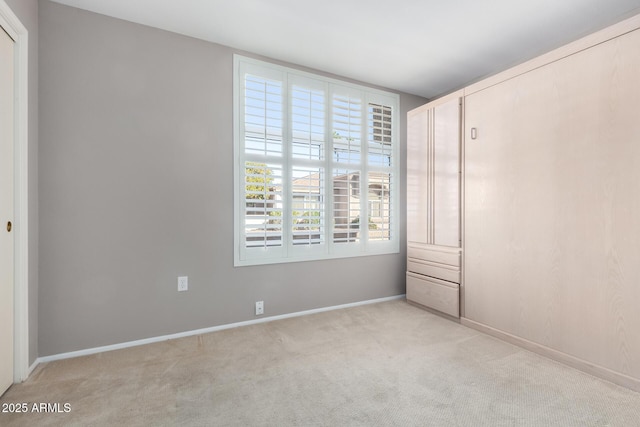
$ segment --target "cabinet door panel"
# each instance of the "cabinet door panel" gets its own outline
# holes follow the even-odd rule
[[[460,183],[459,179],[460,149],[460,100],[456,98],[434,108],[434,148],[435,158],[432,177],[434,185],[433,222],[434,234],[434,244],[444,246],[459,247],[460,243],[459,225],[460,217]]]
[[[429,210],[427,184],[428,133],[430,121],[430,110],[423,108],[411,111],[408,115],[407,149],[407,241],[428,244],[428,236]]]

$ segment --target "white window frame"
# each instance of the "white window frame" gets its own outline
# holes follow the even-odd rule
[[[399,95],[314,74],[235,54],[234,59],[233,89],[234,119],[234,266],[243,266],[399,253],[400,208],[399,183],[400,179],[399,106]],[[244,76],[248,73],[281,81],[283,85],[283,145],[282,170],[284,191],[283,200],[284,210],[282,216],[282,246],[263,248],[247,248],[245,244],[245,185],[244,174],[246,158],[244,148],[244,117],[242,109],[244,105]],[[368,173],[373,172],[390,173],[391,217],[389,240],[368,240],[368,221],[361,221],[358,243],[334,243],[333,238],[333,169],[357,169],[360,173],[360,195],[366,195],[360,199],[360,217],[368,216]],[[302,165],[307,163],[311,166],[322,164],[325,190],[324,203],[324,243],[315,245],[292,245],[290,216],[293,208],[293,199],[289,185],[289,172],[295,164]],[[290,128],[291,117],[289,91],[294,82],[307,82],[315,88],[322,87],[325,94],[325,154],[323,161],[293,159],[286,142],[291,141]],[[362,101],[361,164],[348,164],[338,163],[333,160],[332,109],[332,99],[335,92],[358,96]],[[391,166],[368,165],[368,124],[367,107],[373,103],[392,107],[391,130]]]

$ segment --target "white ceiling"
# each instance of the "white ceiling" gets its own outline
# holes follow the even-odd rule
[[[454,90],[482,77],[498,72],[640,12],[640,0],[304,0],[53,0],[60,3],[214,42],[273,58],[429,98]]]

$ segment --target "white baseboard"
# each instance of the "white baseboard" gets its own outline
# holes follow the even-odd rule
[[[25,380],[26,380],[40,363],[40,358],[38,358],[29,366]]]
[[[546,357],[554,360],[586,373],[621,386],[640,392],[640,380],[584,360],[545,346],[505,332],[463,317],[460,320],[463,325],[482,332]]]
[[[211,327],[155,337],[99,347],[58,354],[38,358],[31,367],[29,373],[33,371],[38,364],[59,360],[89,355],[115,350],[123,349],[131,347],[191,336],[209,333],[239,327],[257,324],[329,311],[389,301],[406,298],[405,294],[394,296],[362,301],[334,306],[325,307],[263,318],[240,322]]]

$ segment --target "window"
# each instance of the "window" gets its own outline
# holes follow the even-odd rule
[[[235,266],[322,259],[399,252],[398,206],[399,150],[397,133],[399,96],[393,94],[279,66],[237,55],[234,59],[234,110]]]

